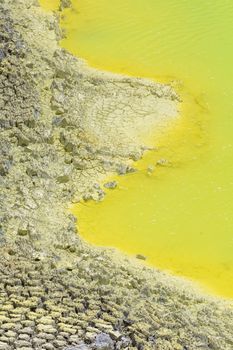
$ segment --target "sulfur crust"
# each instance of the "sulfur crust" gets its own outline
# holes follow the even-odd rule
[[[34,0],[2,0],[1,5],[0,23],[2,36],[0,45],[1,133],[0,145],[1,167],[1,202],[0,313],[0,349],[17,349],[21,347],[37,349],[64,349],[70,345],[76,346],[80,343],[88,349],[122,349],[156,349],[160,350],[233,349],[233,315],[231,302],[213,298],[203,294],[189,282],[143,265],[114,250],[93,247],[82,240],[77,234],[75,218],[66,210],[70,202],[88,198],[101,199],[104,194],[98,183],[120,167],[130,169],[133,160],[140,158],[147,146],[146,136],[152,128],[160,129],[178,115],[179,98],[172,87],[144,80],[120,76],[91,69],[81,60],[74,57],[59,47],[60,33],[57,14],[44,11]]]

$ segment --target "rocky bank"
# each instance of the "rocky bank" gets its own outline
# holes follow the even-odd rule
[[[58,42],[62,35],[58,25],[59,15],[43,11],[36,0],[0,0],[0,187],[0,211],[0,349],[52,349],[110,349],[229,350],[233,349],[233,316],[232,305],[228,302],[208,297],[193,289],[189,283],[142,265],[112,250],[95,248],[82,241],[77,232],[76,219],[67,210],[69,203],[88,199],[101,200],[105,196],[100,182],[111,172],[125,173],[133,171],[132,161],[139,159],[147,148],[146,137],[149,130],[162,127],[170,118],[176,118],[179,98],[170,86],[139,79],[134,79],[97,71],[59,47]],[[67,5],[61,0],[61,8]]]

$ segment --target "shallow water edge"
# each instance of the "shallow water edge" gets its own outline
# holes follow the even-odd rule
[[[217,1],[213,7],[210,3],[169,0],[168,2],[148,0],[146,7],[142,1],[111,1],[101,0],[97,3],[91,0],[73,1],[72,10],[67,9],[63,14],[61,24],[67,34],[60,44],[78,57],[80,55],[97,68],[140,76],[146,76],[163,81],[170,80],[178,90],[183,102],[179,112],[180,117],[175,123],[172,131],[160,132],[162,138],[152,131],[150,137],[150,145],[156,149],[135,165],[140,170],[125,180],[118,178],[119,188],[100,204],[89,203],[85,206],[76,206],[79,219],[79,229],[87,240],[98,245],[113,246],[136,255],[139,250],[156,266],[199,281],[212,292],[230,298],[233,292],[232,223],[232,200],[233,188],[231,179],[233,159],[231,135],[232,131],[232,97],[231,78],[232,66],[228,57],[233,57],[228,33],[232,31],[233,16],[232,5],[227,1]]]

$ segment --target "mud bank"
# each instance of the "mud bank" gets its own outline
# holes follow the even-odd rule
[[[186,282],[132,261],[112,250],[100,249],[87,245],[77,234],[75,219],[67,210],[68,204],[73,201],[104,198],[104,192],[99,183],[111,172],[133,172],[132,161],[140,158],[147,147],[145,134],[153,127],[159,127],[177,115],[178,97],[170,86],[153,83],[149,81],[118,76],[96,71],[87,67],[83,61],[77,59],[59,47],[58,42],[62,34],[59,28],[57,15],[43,12],[36,0],[3,0],[0,4],[0,85],[1,131],[0,148],[1,220],[0,237],[1,243],[0,274],[0,349],[175,349],[180,350],[195,349],[232,349],[233,314],[231,305],[227,302],[212,299],[198,293]]]

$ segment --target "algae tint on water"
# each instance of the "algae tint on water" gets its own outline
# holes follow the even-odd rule
[[[158,267],[198,281],[210,291],[226,297],[233,297],[233,144],[232,140],[233,130],[233,47],[232,43],[233,23],[233,2],[226,0],[207,1],[167,0],[110,0],[73,0],[73,8],[63,12],[62,26],[67,30],[67,37],[60,43],[74,54],[87,60],[89,64],[97,68],[141,77],[147,77],[162,82],[177,81],[181,87],[178,90],[183,100],[180,117],[167,134],[152,141],[158,150],[146,154],[143,160],[134,165],[139,169],[137,173],[116,179],[119,184],[117,189],[107,193],[106,199],[100,203],[88,203],[84,206],[78,205],[73,208],[73,212],[78,215],[79,230],[84,238],[95,244],[105,246],[113,246],[132,254],[140,253],[148,257],[148,262]],[[160,159],[167,159],[163,167],[159,162]],[[147,167],[151,165],[154,170],[148,173]]]

